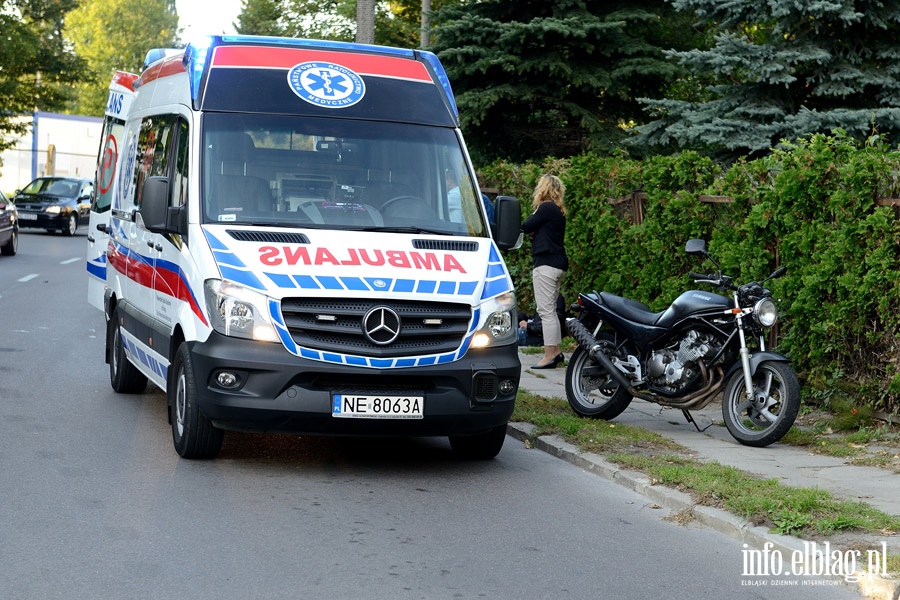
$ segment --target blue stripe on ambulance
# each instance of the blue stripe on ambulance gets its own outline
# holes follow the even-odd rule
[[[96,259],[87,261],[86,268],[88,273],[93,276],[105,281],[106,277],[107,263],[107,256],[105,252]]]

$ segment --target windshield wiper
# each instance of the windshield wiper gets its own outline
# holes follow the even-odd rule
[[[451,231],[414,226],[377,226],[373,227],[367,227],[360,230],[365,231],[379,231],[395,233],[431,234],[435,235],[454,236],[458,234]]]

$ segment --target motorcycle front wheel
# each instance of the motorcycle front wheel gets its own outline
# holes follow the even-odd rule
[[[631,395],[600,365],[595,363],[583,346],[578,346],[568,361],[565,377],[565,386],[568,403],[577,415],[584,417],[612,420],[624,411],[632,400]],[[609,348],[614,348],[613,341],[598,337],[597,342]]]
[[[765,447],[781,439],[793,425],[800,407],[800,386],[795,374],[789,365],[784,362],[765,361],[759,364],[752,378],[753,388],[753,397],[748,399],[742,369],[735,372],[726,384],[723,399],[723,415],[726,426],[733,437],[742,444],[755,447]]]

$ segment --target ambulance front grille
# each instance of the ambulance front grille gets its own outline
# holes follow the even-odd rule
[[[286,298],[281,302],[282,316],[294,342],[299,346],[316,350],[383,358],[424,355],[449,352],[458,348],[467,332],[471,318],[471,308],[466,304],[394,300],[381,301],[362,299],[330,298]],[[399,336],[387,345],[375,344],[364,332],[363,320],[371,309],[384,306],[397,314],[400,320]]]

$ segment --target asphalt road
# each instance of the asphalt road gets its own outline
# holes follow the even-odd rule
[[[680,526],[650,500],[509,438],[497,459],[485,462],[457,461],[445,439],[385,440],[227,434],[221,457],[212,461],[179,460],[172,447],[163,394],[153,387],[139,395],[117,395],[111,390],[103,354],[103,316],[86,303],[85,230],[74,237],[24,232],[16,257],[0,257],[0,599],[158,598],[225,599],[314,598],[329,599],[482,598],[502,599],[791,598],[859,598],[851,586],[808,586],[796,579],[767,578],[763,587],[752,586],[759,579],[741,576],[746,553],[739,542],[696,525]]]

